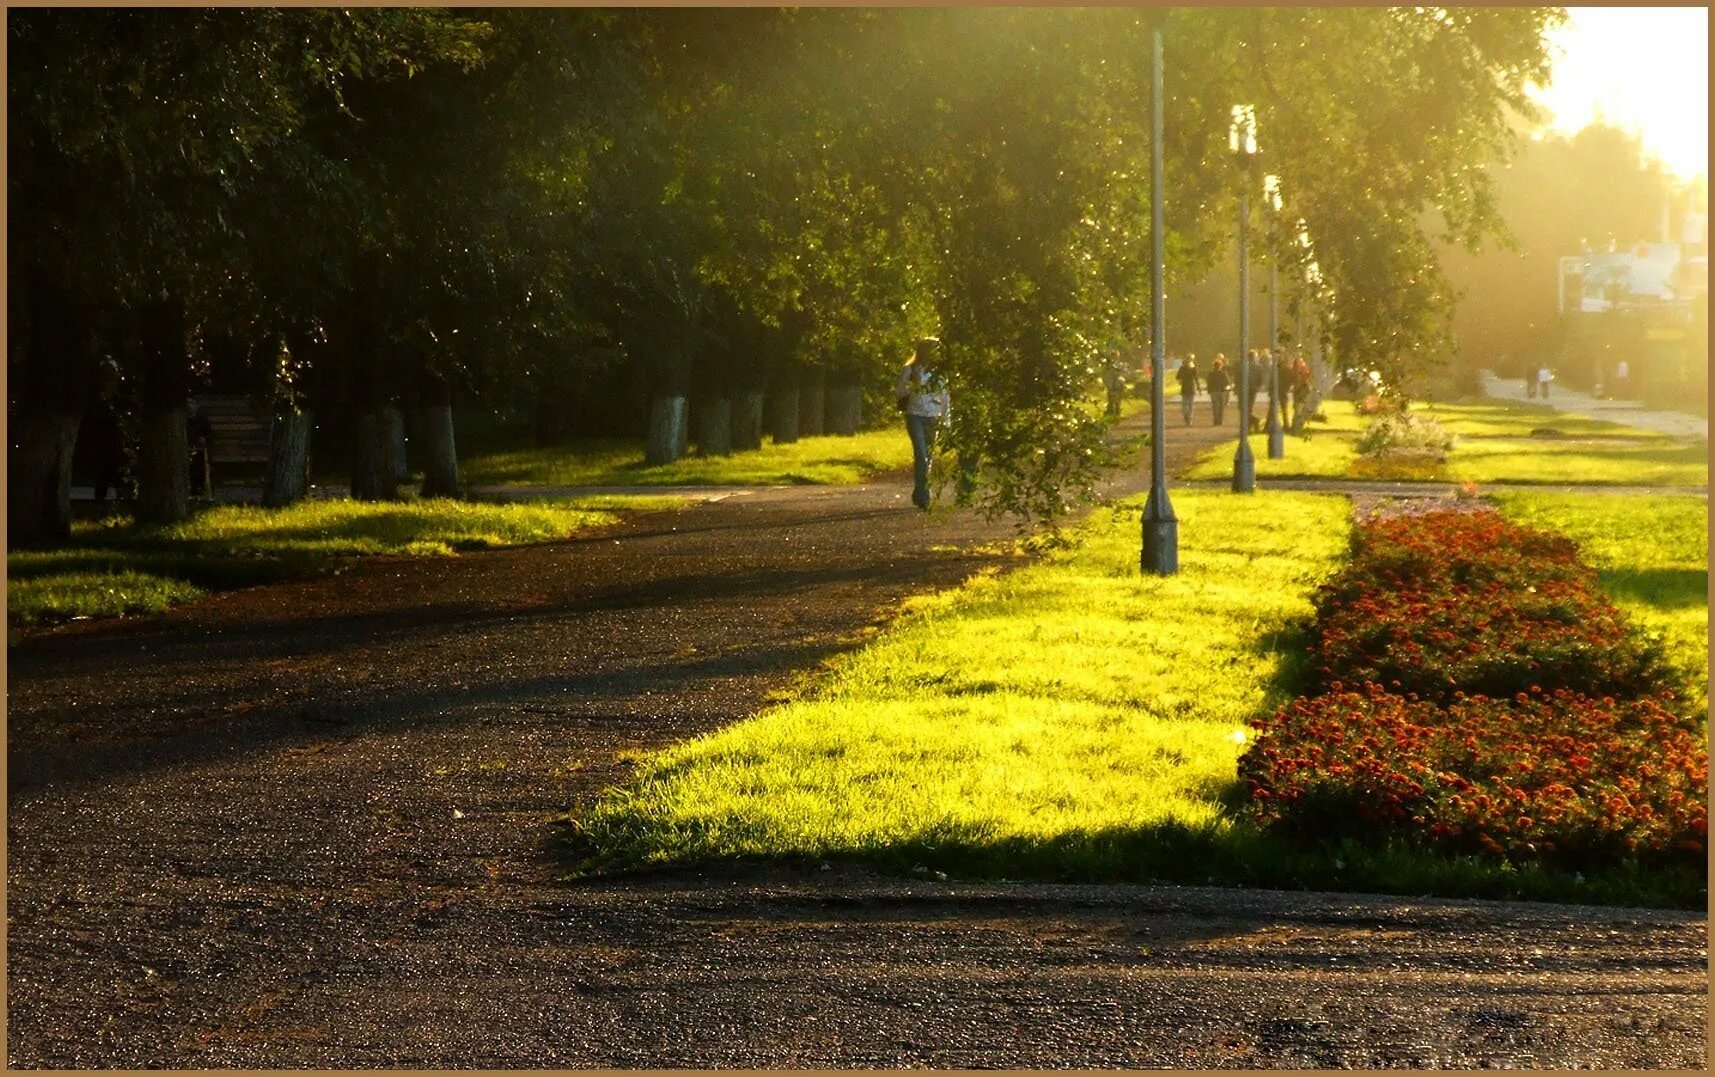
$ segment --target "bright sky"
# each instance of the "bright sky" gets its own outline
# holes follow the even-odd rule
[[[1708,8],[1568,8],[1569,20],[1549,36],[1554,60],[1552,84],[1536,97],[1554,115],[1549,126],[1569,133],[1590,123],[1598,109],[1610,123],[1639,133],[1646,148],[1682,179],[1708,172]]]

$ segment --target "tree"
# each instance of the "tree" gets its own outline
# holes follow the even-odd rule
[[[475,60],[474,23],[438,12],[283,10],[105,10],[20,12],[7,21],[14,101],[9,197],[33,212],[18,215],[8,276],[30,294],[37,309],[127,312],[134,326],[109,344],[136,366],[143,386],[144,470],[139,515],[165,521],[183,517],[183,403],[189,377],[187,338],[211,296],[230,292],[233,274],[243,269],[248,240],[234,220],[251,184],[272,167],[306,163],[297,138],[307,113],[325,104],[337,111],[351,79],[408,75],[429,59]],[[14,491],[11,533],[16,538],[63,536],[69,528],[69,471],[49,446],[74,441],[81,393],[100,343],[86,335],[75,341],[34,315],[14,338],[13,383],[24,435],[10,461]],[[302,170],[309,177],[339,169]]]

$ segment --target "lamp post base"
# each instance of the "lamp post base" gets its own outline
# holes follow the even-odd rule
[[[1271,417],[1268,433],[1268,441],[1267,454],[1269,459],[1282,459],[1284,455],[1284,430],[1278,419]]]
[[[1254,492],[1255,484],[1255,461],[1247,439],[1241,438],[1238,450],[1235,455],[1232,488],[1233,492],[1246,493]],[[1242,414],[1239,421],[1244,421]]]
[[[1142,540],[1141,569],[1145,574],[1166,575],[1176,574],[1178,570],[1177,547],[1177,519],[1164,489],[1152,489],[1144,510],[1142,521]]]

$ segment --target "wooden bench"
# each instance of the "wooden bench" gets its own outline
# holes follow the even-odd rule
[[[195,397],[199,416],[208,419],[207,463],[211,466],[217,464],[266,464],[269,458],[271,417],[258,410],[249,396],[209,394]]]

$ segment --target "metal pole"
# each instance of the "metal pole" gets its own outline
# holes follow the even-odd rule
[[[1245,188],[1241,190],[1239,205],[1238,251],[1239,269],[1239,304],[1238,395],[1240,436],[1234,460],[1232,491],[1244,493],[1255,492],[1255,462],[1249,441],[1250,429],[1248,345],[1249,333],[1249,286],[1247,232],[1249,211],[1248,192],[1250,169],[1245,167]]]
[[[1269,315],[1270,353],[1270,393],[1268,427],[1268,455],[1270,459],[1281,459],[1284,455],[1284,436],[1280,403],[1280,355],[1278,325],[1278,283],[1277,268],[1271,253],[1270,272],[1270,311]],[[1274,215],[1271,208],[1269,219],[1271,236],[1273,231]]]
[[[1161,575],[1176,574],[1178,569],[1177,550],[1177,521],[1167,493],[1165,466],[1165,347],[1163,137],[1164,115],[1162,35],[1158,29],[1153,35],[1151,190],[1152,227],[1151,486],[1142,521],[1141,571]]]

